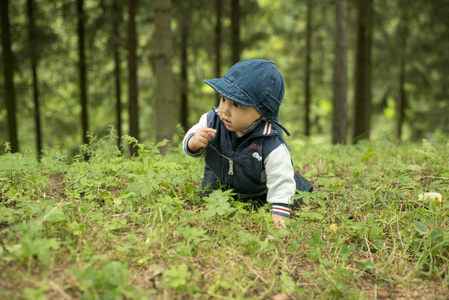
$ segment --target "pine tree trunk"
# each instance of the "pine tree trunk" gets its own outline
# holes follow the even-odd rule
[[[232,50],[232,63],[234,64],[240,61],[241,46],[240,39],[240,5],[239,0],[231,0],[231,28]]]
[[[346,144],[347,120],[346,112],[347,106],[347,55],[346,53],[347,49],[346,34],[347,0],[335,0],[336,8],[336,31],[335,54],[335,60],[333,102],[333,115],[332,138],[332,144]]]
[[[396,112],[396,136],[399,141],[402,137],[402,126],[404,118],[406,103],[406,96],[404,87],[405,81],[405,52],[407,40],[407,17],[405,11],[406,8],[402,8],[403,10],[403,15],[400,22],[399,27],[398,33],[399,49],[399,65],[398,88],[398,94]]]
[[[311,24],[312,6],[312,0],[308,0],[307,3],[306,28],[306,37],[305,60],[305,77],[304,81],[305,83],[304,96],[305,100],[304,109],[304,133],[306,136],[310,136],[310,115],[311,95],[310,86],[311,52],[310,54],[311,48],[312,28]]]
[[[14,74],[13,61],[13,55],[11,49],[11,43],[10,30],[8,6],[8,0],[0,0],[0,11],[1,29],[2,57],[4,73],[3,72],[5,83],[5,91],[7,114],[9,139],[12,152],[19,152],[19,147],[17,130],[16,111],[16,98],[13,78]]]
[[[122,123],[121,110],[122,112],[121,97],[121,91],[120,68],[120,54],[119,50],[120,46],[120,36],[119,32],[120,14],[120,10],[118,5],[117,0],[113,0],[113,32],[114,58],[114,62],[115,66],[114,71],[115,84],[116,100],[116,119],[117,141],[117,147],[121,150]]]
[[[181,61],[180,84],[180,103],[181,103],[179,112],[180,116],[180,123],[185,132],[189,129],[187,128],[188,108],[188,51],[187,53],[188,45],[188,39],[189,25],[190,13],[189,15],[190,10],[188,6],[184,7],[183,11],[180,17],[180,30],[181,42],[180,46],[181,56]]]
[[[42,155],[42,142],[41,121],[40,116],[39,93],[38,85],[37,66],[37,54],[34,50],[35,48],[36,40],[34,18],[34,5],[33,0],[27,0],[28,31],[28,37],[30,56],[32,76],[33,97],[34,107],[35,132],[36,140],[36,144],[37,158],[39,162]]]
[[[87,98],[86,70],[85,49],[85,41],[84,18],[85,20],[84,11],[84,0],[77,0],[78,24],[78,41],[79,63],[78,61],[80,80],[80,97],[81,111],[82,133],[82,139],[84,145],[89,143],[87,132],[88,134],[88,121]]]
[[[137,42],[136,26],[135,22],[136,8],[136,0],[128,0],[128,13],[129,17],[128,22],[128,60],[129,82],[129,135],[139,140],[138,108],[138,95],[137,72],[137,56],[136,52]],[[130,151],[132,156],[137,156],[137,148],[130,144]]]
[[[371,91],[371,51],[372,29],[372,0],[360,0],[358,10],[357,35],[355,70],[354,78],[355,82],[354,87],[354,99],[353,134],[352,138],[354,143],[361,139],[370,139]]]
[[[220,79],[221,75],[221,54],[222,32],[222,24],[221,20],[222,12],[222,0],[217,0],[215,1],[216,7],[216,17],[215,38],[215,77]],[[216,92],[216,97],[217,107],[218,107],[220,99],[220,95]]]
[[[156,67],[156,97],[157,107],[156,130],[156,138],[158,142],[166,139],[171,141],[174,131],[174,120],[173,113],[174,109],[173,88],[172,60],[173,54],[171,26],[171,0],[154,0],[155,20],[155,45]],[[165,153],[169,145],[160,149],[161,153]]]

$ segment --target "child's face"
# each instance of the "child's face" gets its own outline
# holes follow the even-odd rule
[[[228,130],[234,133],[238,138],[244,135],[243,131],[251,126],[255,121],[261,117],[261,115],[255,107],[250,107],[241,105],[231,100],[221,97],[219,108],[219,114],[220,118],[223,122]]]

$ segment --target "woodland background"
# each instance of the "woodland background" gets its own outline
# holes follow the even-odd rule
[[[0,0],[0,299],[10,299],[332,299],[447,299],[449,283],[449,158],[448,136],[449,54],[449,0],[320,0],[314,1],[216,0]],[[207,197],[199,197],[204,161],[186,157],[179,144],[184,132],[219,100],[203,80],[223,75],[235,61],[249,58],[273,59],[285,78],[286,92],[279,119],[294,136],[288,140],[295,168],[314,185],[314,193],[301,193],[305,204],[293,211],[285,229],[273,226],[268,205],[256,210],[251,204],[233,200],[231,191],[216,191]],[[171,147],[158,148],[164,139],[172,140]]]
[[[1,31],[0,144],[10,143],[1,151],[47,153],[73,154],[91,138],[106,136],[113,126],[117,136],[130,135],[149,145],[166,138],[178,144],[184,130],[196,122],[201,115],[217,103],[217,96],[202,80],[222,76],[235,61],[251,58],[262,58],[274,61],[285,78],[286,92],[280,115],[281,122],[297,137],[323,138],[335,143],[352,143],[360,139],[416,140],[445,137],[449,131],[448,113],[449,81],[449,0],[422,1],[418,0],[319,0],[315,1],[225,0],[197,0],[193,1],[169,0],[1,0],[0,5]],[[119,137],[117,143],[123,150],[128,151]]]

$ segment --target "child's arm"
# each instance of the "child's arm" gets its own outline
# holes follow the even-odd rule
[[[198,123],[193,126],[186,134],[183,141],[183,149],[186,154],[197,157],[203,155],[203,151],[200,151],[205,148],[210,141],[215,135],[216,130],[207,127],[207,113],[203,114]]]
[[[190,151],[194,153],[200,150],[200,149],[204,149],[209,143],[211,139],[215,136],[216,130],[212,128],[204,127],[203,128],[199,128],[194,134],[187,142],[187,146]]]
[[[285,227],[285,218],[290,218],[290,210],[289,206],[291,203],[292,196],[296,193],[296,183],[294,177],[294,171],[289,151],[284,144],[282,144],[271,152],[265,159],[264,164],[267,181],[268,194],[267,195],[267,201],[273,205],[272,211],[273,217],[273,221],[280,224]]]

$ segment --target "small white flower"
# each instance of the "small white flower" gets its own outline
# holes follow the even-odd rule
[[[433,201],[436,206],[441,206],[442,200],[442,195],[439,193],[434,192],[430,192],[428,193],[424,193],[419,195],[419,200],[422,201],[429,201],[433,200]]]

